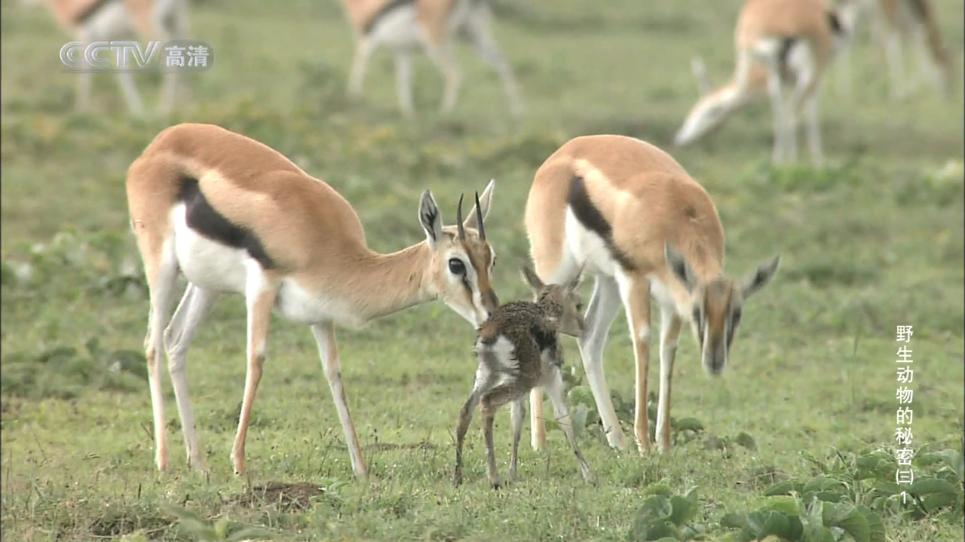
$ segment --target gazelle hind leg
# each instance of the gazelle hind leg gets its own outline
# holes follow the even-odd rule
[[[487,4],[482,4],[476,11],[474,15],[468,19],[466,28],[470,40],[477,53],[481,58],[495,70],[501,81],[510,106],[511,113],[516,117],[523,113],[523,105],[520,97],[517,83],[511,67],[497,45],[490,28],[491,18]]]
[[[603,354],[609,329],[621,305],[619,290],[614,279],[598,275],[595,280],[594,288],[585,317],[585,326],[583,335],[578,341],[581,357],[590,387],[610,446],[622,450],[626,448],[625,438],[615,411],[603,370]]]
[[[349,79],[348,90],[349,97],[359,97],[362,92],[367,66],[372,54],[376,50],[377,45],[374,41],[368,38],[359,38],[355,50],[353,57]]]
[[[245,384],[239,423],[232,450],[231,458],[235,474],[240,475],[245,473],[245,456],[246,440],[253,404],[261,377],[265,358],[266,341],[272,308],[274,304],[278,287],[276,281],[261,270],[258,264],[253,261],[247,265],[248,272],[245,295],[247,312],[247,341],[246,356],[247,360]]]
[[[412,91],[412,72],[411,53],[404,50],[400,50],[395,53],[394,63],[395,61],[397,93],[400,109],[405,116],[410,117],[414,115],[414,107]]]
[[[659,446],[661,452],[669,452],[671,445],[670,408],[671,400],[671,384],[678,339],[682,324],[681,318],[677,315],[673,306],[661,306],[660,371],[658,410],[656,424],[656,433]]]
[[[340,364],[335,338],[334,325],[328,321],[327,323],[311,326],[322,360],[323,368],[342,427],[344,436],[348,446],[353,473],[360,478],[367,477],[367,468],[354,424],[351,418],[346,395],[341,379]]]
[[[767,86],[770,99],[773,119],[774,142],[773,146],[772,161],[776,164],[784,163],[788,159],[787,152],[788,147],[789,119],[787,115],[787,105],[784,97],[782,80],[778,70],[775,66],[769,68]]]
[[[511,405],[511,415],[513,439],[511,461],[509,475],[511,480],[515,480],[517,476],[518,458],[518,450],[522,432],[523,423],[526,413],[526,402],[525,398],[521,398],[514,401]]]
[[[425,48],[427,55],[442,75],[444,80],[444,85],[443,98],[440,107],[440,112],[444,113],[448,113],[452,111],[456,103],[461,82],[461,76],[450,45],[436,45],[426,43]]]
[[[180,303],[164,333],[164,338],[168,359],[168,367],[179,413],[189,467],[204,471],[206,467],[199,440],[196,433],[195,419],[189,397],[186,368],[187,351],[198,327],[218,294],[189,283]]]
[[[591,471],[580,450],[572,425],[572,419],[565,401],[565,397],[562,377],[557,367],[550,375],[546,384],[546,390],[553,405],[555,417],[558,423],[565,435],[579,464],[581,475],[586,482],[593,482],[593,477]]]
[[[478,386],[471,394],[461,409],[456,434],[456,454],[453,479],[453,483],[457,486],[462,483],[463,449],[466,434],[476,408],[479,402],[480,395]]]
[[[162,387],[159,360],[164,350],[163,331],[171,314],[174,298],[178,269],[172,242],[162,240],[145,232],[141,234],[138,241],[145,267],[150,299],[150,305],[147,335],[145,339],[145,353],[152,406],[155,448],[155,462],[159,471],[164,471],[167,467],[168,462]]]

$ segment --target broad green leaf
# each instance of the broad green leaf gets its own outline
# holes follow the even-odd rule
[[[781,495],[782,496],[772,496],[767,499],[763,507],[765,509],[778,511],[789,516],[800,516],[800,510],[797,499],[793,497]]]
[[[857,511],[864,517],[868,524],[869,528],[869,542],[885,542],[886,536],[884,526],[879,516],[874,512],[868,508],[863,506],[858,506]]]
[[[801,540],[804,542],[836,542],[832,531],[826,527],[819,525],[809,525],[804,527]]]
[[[638,513],[638,517],[645,518],[649,520],[669,520],[672,514],[672,507],[670,499],[662,495],[654,495],[645,499]]]
[[[848,533],[853,538],[855,542],[870,542],[870,527],[868,522],[864,515],[857,510],[853,505],[847,504],[831,503],[824,503],[823,516],[825,526],[830,527],[839,527]]]
[[[748,525],[746,514],[742,514],[730,512],[725,514],[720,521],[722,527],[734,529],[745,529]]]
[[[794,491],[800,492],[803,487],[803,484],[792,480],[788,480],[773,484],[765,490],[764,495],[766,496],[787,495]]]
[[[673,496],[670,500],[672,507],[672,511],[670,521],[678,527],[691,520],[695,517],[697,510],[697,503],[680,496]]]
[[[921,496],[938,493],[947,494],[954,496],[958,494],[956,486],[946,481],[936,478],[923,478],[916,481],[909,486],[908,492]]]
[[[657,495],[664,496],[670,498],[673,494],[672,490],[666,485],[657,483],[659,484],[653,484],[647,487],[644,491],[645,494],[650,495]]]

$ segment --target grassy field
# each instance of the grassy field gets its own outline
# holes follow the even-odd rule
[[[485,483],[484,448],[477,424],[469,435],[465,486],[452,488],[453,428],[473,378],[472,329],[440,303],[427,304],[340,335],[344,381],[372,474],[367,482],[354,481],[336,416],[309,330],[275,319],[248,445],[248,477],[235,479],[228,460],[244,379],[244,307],[240,297],[223,298],[193,344],[189,364],[193,399],[211,472],[208,478],[186,471],[172,391],[165,382],[172,469],[162,476],[153,469],[150,406],[141,346],[149,307],[127,218],[123,182],[126,167],[168,120],[130,120],[110,77],[95,83],[95,114],[72,113],[73,77],[60,69],[56,52],[66,39],[43,11],[4,2],[2,8],[2,388],[2,526],[4,540],[225,539],[259,535],[280,540],[568,540],[657,538],[666,493],[692,496],[673,500],[676,539],[746,539],[747,532],[727,526],[775,512],[813,527],[816,490],[845,504],[825,504],[823,519],[835,540],[855,534],[827,517],[851,504],[866,505],[891,541],[962,540],[963,320],[963,111],[961,87],[949,101],[926,88],[898,104],[889,101],[881,54],[863,38],[853,56],[853,94],[837,93],[833,72],[821,105],[829,165],[770,167],[770,115],[765,103],[750,107],[704,144],[673,153],[714,198],[727,234],[728,270],[740,275],[776,252],[784,259],[775,283],[750,302],[725,375],[714,380],[702,373],[693,339],[682,338],[676,371],[673,417],[703,426],[678,433],[671,455],[618,453],[608,448],[598,425],[589,423],[579,438],[599,484],[583,484],[560,431],[551,431],[548,451],[522,450],[520,481],[496,493]],[[352,37],[334,0],[275,2],[209,0],[192,4],[192,35],[213,44],[216,67],[190,77],[190,92],[173,120],[214,122],[264,141],[334,186],[357,207],[372,247],[386,252],[419,241],[418,193],[430,186],[450,220],[458,196],[498,179],[488,232],[500,257],[494,285],[504,301],[527,295],[516,271],[529,257],[521,216],[531,176],[543,159],[570,136],[618,132],[665,146],[697,94],[688,67],[692,54],[703,55],[714,81],[723,81],[732,67],[731,31],[739,0],[662,2],[608,1],[603,11],[576,0],[497,2],[496,34],[516,69],[529,110],[519,122],[511,119],[494,75],[467,50],[460,51],[466,80],[456,113],[444,118],[434,113],[442,85],[426,60],[416,66],[418,120],[406,123],[397,115],[389,55],[373,61],[364,102],[350,102],[343,95]],[[894,331],[897,324],[914,324],[916,474],[939,489],[905,505],[889,495],[895,427]],[[606,355],[608,378],[630,432],[633,363],[622,315],[614,325]],[[936,1],[961,74],[963,4]],[[575,400],[587,395],[574,342],[566,344]],[[510,445],[508,413],[497,419],[497,444],[504,473]],[[810,483],[789,497],[766,496],[784,481]],[[157,78],[146,74],[139,83],[153,105]]]

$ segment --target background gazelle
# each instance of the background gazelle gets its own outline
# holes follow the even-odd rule
[[[635,437],[640,452],[650,448],[647,406],[651,295],[658,303],[661,313],[659,398],[656,435],[662,451],[670,450],[669,416],[672,372],[678,336],[683,322],[690,322],[701,351],[703,367],[715,376],[724,369],[746,299],[770,281],[780,262],[776,257],[742,280],[735,281],[723,274],[724,234],[715,206],[703,188],[669,155],[648,143],[622,136],[600,135],[574,138],[551,155],[537,171],[527,201],[525,219],[535,271],[544,282],[567,283],[583,269],[596,277],[579,346],[588,380],[610,445],[623,450],[625,443],[603,372],[602,357],[609,327],[622,303],[627,317],[636,363]],[[542,392],[536,388],[531,397],[533,447],[539,449],[545,441],[542,416]]]
[[[167,41],[184,37],[187,31],[187,0],[41,0],[61,26],[81,42],[88,43],[95,41],[120,39],[129,34],[136,34],[144,39]],[[128,110],[135,115],[144,115],[144,107],[130,71],[118,71],[116,75]],[[164,72],[159,109],[162,114],[169,113],[173,108],[177,90],[177,71],[169,70]],[[91,71],[81,71],[78,75],[76,109],[85,111],[89,106],[92,78]]]
[[[466,36],[481,58],[496,71],[501,80],[513,115],[522,113],[522,105],[516,81],[510,65],[499,50],[491,30],[491,9],[487,0],[341,0],[348,18],[356,34],[356,46],[350,74],[349,93],[356,96],[361,94],[367,66],[372,55],[381,44],[390,47],[394,56],[398,100],[402,112],[407,115],[413,115],[411,52],[421,47],[443,76],[445,85],[441,108],[443,112],[451,111],[456,103],[461,77],[454,57],[453,44],[454,38],[461,34]]]
[[[803,112],[807,125],[807,141],[812,160],[817,164],[823,160],[819,123],[818,98],[819,83],[836,47],[835,41],[843,39],[853,23],[854,7],[832,11],[823,0],[747,0],[740,13],[735,32],[736,64],[731,81],[712,92],[703,77],[703,69],[695,69],[703,95],[693,107],[675,137],[676,145],[686,145],[696,141],[723,123],[728,116],[765,89],[770,97],[774,127],[773,162],[796,160],[799,117]]]
[[[245,438],[264,361],[269,321],[273,308],[287,319],[311,325],[349,449],[353,472],[364,477],[366,468],[343,388],[333,324],[356,325],[438,297],[476,327],[499,305],[489,279],[494,256],[485,234],[484,219],[490,207],[494,182],[490,182],[464,224],[460,199],[456,226],[443,228],[442,214],[428,190],[422,194],[418,215],[427,240],[387,255],[369,250],[359,218],[349,203],[326,183],[310,176],[278,152],[254,140],[212,125],[180,124],[162,131],[129,168],[126,185],[131,221],[145,269],[151,304],[145,345],[153,412],[157,468],[166,469],[167,460],[161,385],[158,358],[161,349],[166,349],[190,467],[205,468],[187,390],[186,351],[207,310],[222,291],[244,294],[247,308],[247,367],[242,408],[231,457],[236,474],[245,471]],[[186,277],[189,284],[169,324],[178,272]]]

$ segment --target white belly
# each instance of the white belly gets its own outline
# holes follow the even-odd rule
[[[422,43],[424,36],[418,22],[414,6],[410,5],[393,9],[379,20],[369,36],[374,43],[385,44],[393,48],[413,47]]]
[[[583,267],[585,271],[595,274],[601,274],[613,277],[619,268],[619,264],[611,255],[610,251],[605,242],[599,235],[583,226],[568,207],[565,216],[565,237],[566,251],[577,267]]]
[[[247,279],[247,266],[246,261],[251,259],[246,250],[234,248],[211,240],[199,234],[186,225],[185,205],[177,205],[172,209],[171,218],[174,230],[175,251],[181,271],[189,281],[203,288],[222,292],[226,291],[244,293]]]

